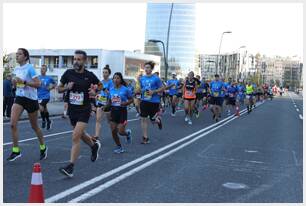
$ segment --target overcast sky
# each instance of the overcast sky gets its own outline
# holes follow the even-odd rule
[[[146,3],[39,3],[4,3],[4,32],[4,52],[14,52],[19,46],[31,49],[54,49],[77,48],[95,48],[127,50],[143,49],[144,45],[146,14]],[[295,55],[302,56],[303,52],[303,8],[301,3],[196,3],[196,17],[197,21],[196,40],[197,50],[201,53],[211,54],[217,53],[222,31],[229,30],[233,33],[224,35],[221,53],[235,51],[241,46],[246,46],[246,49],[254,54],[258,52],[269,55],[291,56]]]

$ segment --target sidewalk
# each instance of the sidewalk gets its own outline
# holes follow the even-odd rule
[[[64,102],[50,102],[52,103],[48,103],[48,105],[47,105],[50,117],[59,116],[63,114],[64,106]],[[22,115],[21,116],[20,120],[26,120],[28,119],[28,115],[26,111],[23,111]],[[3,122],[9,122],[9,120],[3,120]],[[40,112],[38,115],[40,119]]]

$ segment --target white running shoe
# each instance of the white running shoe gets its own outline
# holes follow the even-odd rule
[[[189,119],[186,115],[185,120],[186,123]]]
[[[190,125],[192,125],[192,122],[189,118],[188,123]]]

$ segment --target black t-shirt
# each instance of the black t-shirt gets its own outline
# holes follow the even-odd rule
[[[187,80],[186,79],[185,88],[188,90],[195,90],[196,86],[196,82],[195,79],[193,81]]]
[[[69,105],[68,109],[71,110],[91,110],[90,102],[89,93],[88,89],[90,88],[91,84],[98,84],[100,80],[96,77],[94,73],[89,71],[85,69],[83,73],[79,73],[77,72],[73,69],[68,69],[62,76],[60,82],[65,85],[69,83],[70,82],[74,82],[74,84],[71,90],[67,91],[68,105]]]

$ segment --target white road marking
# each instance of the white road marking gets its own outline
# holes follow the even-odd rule
[[[294,103],[294,107],[296,108],[297,107]]]
[[[126,172],[119,176],[107,182],[102,184],[94,189],[91,190],[67,202],[72,203],[76,203],[81,202],[99,193],[115,184],[119,183],[121,181],[150,166],[157,162],[158,162],[176,152],[181,149],[202,138],[207,135],[232,121],[237,118],[236,116],[231,119],[220,125],[202,134],[183,144],[171,150],[166,153],[155,158],[131,170],[127,172]],[[242,113],[245,114],[245,113],[246,112]]]
[[[297,167],[299,165],[298,162],[295,151],[292,150],[292,152],[295,164]]]
[[[303,120],[303,116],[300,114],[299,113],[299,117],[302,121]]]
[[[45,137],[49,137],[65,134],[71,133],[74,131],[72,130],[68,130],[70,131],[66,131],[57,133],[50,134],[48,135],[44,135],[44,139]],[[25,140],[20,140],[19,143],[24,142],[35,140],[38,138],[36,137],[32,137],[34,138],[23,139]],[[4,143],[3,146],[5,146],[13,144],[13,142],[6,142],[8,143]],[[140,119],[130,119],[132,120],[128,120],[128,122],[136,121]]]
[[[55,202],[66,197],[87,187],[108,177],[121,171],[142,161],[162,152],[163,151],[180,143],[191,138],[196,135],[201,133],[209,129],[226,121],[231,118],[238,118],[233,115],[232,115],[228,117],[203,129],[189,135],[183,138],[163,147],[148,154],[138,158],[121,166],[109,171],[109,172],[102,174],[84,182],[77,185],[62,192],[48,198],[44,201],[47,203]],[[245,113],[246,113],[246,109],[245,109],[241,111],[241,115]],[[264,103],[258,103],[257,106],[258,107]]]
[[[299,112],[299,109],[297,107],[296,111]]]
[[[183,138],[165,146],[148,154],[138,158],[121,166],[109,171],[109,172],[100,175],[87,181],[86,181],[55,195],[46,199],[45,202],[55,202],[72,194],[81,190],[106,178],[123,170],[138,163],[151,157],[164,151],[165,150],[178,144],[193,137],[194,136],[199,134],[214,127],[215,126],[224,122],[231,118],[233,118],[233,115],[232,115],[220,121],[200,130],[189,135]],[[245,109],[240,112],[244,112],[247,110]]]
[[[250,153],[257,153],[259,151],[253,150],[245,150],[245,152]]]

